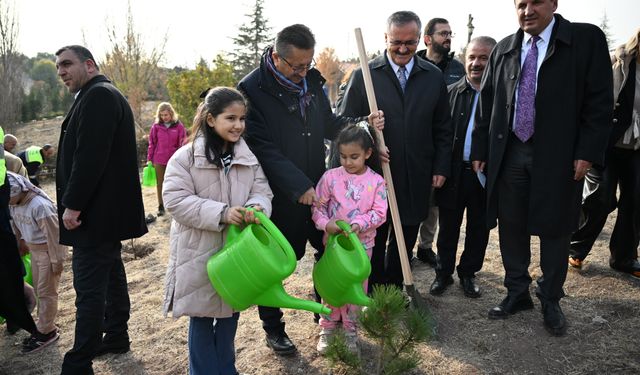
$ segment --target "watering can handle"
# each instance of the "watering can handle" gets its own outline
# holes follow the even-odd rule
[[[246,211],[253,211],[256,217],[260,222],[260,223],[271,235],[283,250],[287,257],[287,261],[286,270],[287,274],[291,274],[295,269],[297,263],[297,259],[295,253],[293,249],[288,241],[282,233],[270,219],[263,213],[254,209],[249,207]]]
[[[366,253],[362,244],[356,233],[352,232],[350,224],[342,220],[337,220],[336,223],[337,226],[344,231],[344,235],[353,243],[356,248],[360,248],[364,251],[361,252],[366,255]]]

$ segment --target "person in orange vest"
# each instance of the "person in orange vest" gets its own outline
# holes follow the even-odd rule
[[[43,147],[35,146],[31,146],[16,155],[22,160],[22,161],[27,170],[28,175],[30,182],[39,187],[39,182],[37,177],[40,167],[46,160],[53,156],[55,149],[52,145],[46,143]]]

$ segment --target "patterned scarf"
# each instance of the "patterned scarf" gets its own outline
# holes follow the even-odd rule
[[[301,85],[291,81],[276,69],[272,57],[273,46],[267,50],[265,59],[267,68],[278,83],[280,85],[288,91],[297,95],[299,99],[300,111],[303,118],[305,117],[305,111],[311,102],[312,96],[308,91],[306,78],[303,78]]]

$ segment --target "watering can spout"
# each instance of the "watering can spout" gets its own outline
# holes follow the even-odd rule
[[[349,303],[362,306],[370,306],[372,301],[364,292],[362,285],[354,284],[347,293]]]
[[[254,301],[256,305],[304,310],[320,314],[330,315],[331,311],[328,307],[316,302],[295,298],[287,294],[281,284],[275,284],[268,289]]]

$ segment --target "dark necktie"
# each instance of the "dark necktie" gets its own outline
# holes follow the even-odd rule
[[[537,65],[538,53],[537,42],[541,37],[533,35],[530,49],[527,54],[522,69],[522,73],[520,79],[518,91],[517,107],[514,131],[515,134],[523,143],[530,139],[534,132],[535,110],[535,96],[537,76]]]
[[[405,73],[406,72],[406,68],[404,66],[400,66],[397,72],[397,76],[401,87],[403,92],[404,92],[406,86],[407,80]]]

